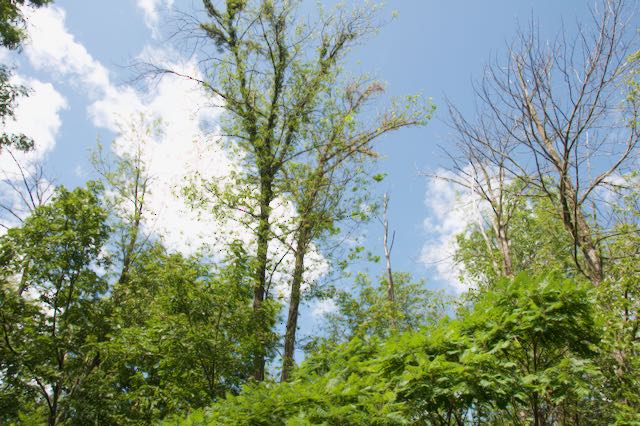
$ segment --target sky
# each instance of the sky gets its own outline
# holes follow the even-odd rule
[[[219,111],[207,107],[210,100],[189,81],[167,78],[147,87],[135,81],[136,73],[131,66],[140,56],[151,57],[198,76],[195,60],[179,49],[172,34],[176,14],[202,9],[198,0],[112,0],[108,2],[57,0],[50,7],[28,14],[30,40],[19,54],[0,52],[0,59],[16,64],[16,79],[34,90],[29,98],[22,100],[16,113],[17,120],[8,126],[34,137],[38,148],[23,160],[27,162],[44,161],[48,176],[56,183],[74,187],[95,176],[88,156],[98,140],[118,153],[128,150],[130,138],[147,140],[145,147],[158,186],[147,220],[171,248],[190,254],[199,240],[218,241],[221,231],[188,208],[176,193],[178,183],[197,171],[211,177],[223,177],[234,166],[214,137]],[[469,220],[468,211],[457,202],[457,191],[448,184],[430,180],[423,176],[448,165],[443,150],[453,150],[453,139],[447,126],[445,98],[451,100],[464,114],[473,112],[472,81],[482,75],[484,64],[493,57],[500,57],[518,27],[536,19],[543,36],[553,36],[564,23],[570,33],[577,21],[588,19],[593,0],[484,0],[388,0],[380,15],[389,22],[374,36],[352,50],[345,69],[351,73],[367,73],[385,82],[389,96],[419,94],[432,99],[438,109],[433,120],[423,127],[404,130],[384,138],[378,146],[383,158],[376,168],[388,176],[375,190],[390,193],[390,227],[397,234],[393,254],[393,268],[426,279],[429,287],[457,293],[463,290],[451,260],[454,235],[463,231]],[[162,118],[162,135],[148,135],[138,129],[127,130],[141,115]],[[361,230],[368,249],[382,255],[382,229],[375,221]],[[326,302],[306,307],[305,314],[310,319],[332,307]],[[0,167],[9,178],[17,172],[6,158],[0,158]],[[306,1],[302,12],[313,14],[316,1]],[[317,254],[317,275],[328,267]],[[371,274],[381,274],[383,265],[369,265]],[[344,5],[359,4],[360,0],[346,0]]]

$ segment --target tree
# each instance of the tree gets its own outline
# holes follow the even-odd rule
[[[395,301],[395,292],[391,262],[391,254],[395,241],[395,230],[391,236],[391,240],[389,243],[389,231],[388,210],[389,196],[385,192],[383,202],[383,218],[382,222],[383,228],[383,243],[385,258],[387,281],[387,299],[392,305]]]
[[[566,238],[564,226],[557,214],[556,209],[546,196],[529,191],[521,193],[522,199],[516,201],[518,206],[509,215],[508,245],[511,261],[511,270],[514,275],[522,272],[543,273],[555,272],[570,276],[580,275],[573,260],[573,247],[570,241]],[[496,260],[502,256],[496,228],[490,224],[480,223],[472,223],[464,232],[457,236],[457,248],[453,259],[462,266],[463,273],[460,279],[473,286],[483,289],[505,275]],[[504,196],[513,195],[517,190],[505,189]]]
[[[23,42],[27,35],[24,29],[25,23],[22,7],[27,6],[34,8],[42,7],[52,2],[52,0],[0,0],[0,44],[5,47],[11,49],[17,49],[21,48]]]
[[[132,120],[127,127],[120,128],[120,138],[116,139],[112,147],[115,157],[112,162],[99,143],[91,158],[93,166],[103,179],[106,186],[110,191],[106,201],[113,214],[113,225],[117,235],[115,243],[118,253],[118,260],[121,267],[119,273],[118,284],[123,285],[128,281],[130,270],[137,254],[148,239],[143,234],[143,216],[147,208],[145,201],[149,194],[152,180],[144,156],[149,144],[149,139],[158,133],[158,122],[148,123],[142,115],[136,120]]]
[[[208,405],[230,393],[235,393],[252,377],[253,319],[251,304],[252,284],[249,259],[240,245],[235,245],[224,264],[213,267],[197,256],[188,257],[169,252],[158,244],[151,244],[139,252],[131,267],[127,281],[115,283],[115,288],[121,293],[111,299],[110,338],[98,345],[103,361],[91,384],[84,387],[74,419],[79,425],[97,422],[101,424],[148,424],[168,416],[191,411]]]
[[[211,53],[208,60],[207,80],[198,80],[226,112],[227,120],[223,130],[229,144],[241,160],[241,169],[232,176],[232,182],[222,188],[211,188],[217,202],[245,215],[255,241],[254,296],[253,304],[256,318],[256,340],[264,346],[254,354],[256,381],[265,378],[265,361],[270,343],[272,325],[263,314],[263,306],[268,298],[270,269],[276,269],[278,265],[269,265],[269,248],[275,236],[273,206],[283,194],[281,181],[284,167],[309,149],[301,146],[303,129],[314,117],[314,113],[330,90],[341,70],[340,65],[350,47],[377,28],[373,20],[377,8],[366,6],[349,11],[338,9],[334,15],[319,14],[319,18],[308,24],[296,15],[297,3],[286,1],[246,1],[228,0],[223,8],[208,0],[203,0],[209,21],[197,23],[198,35],[208,39],[216,53]],[[157,73],[171,73],[197,80],[174,71],[155,67]]]
[[[72,415],[71,401],[90,378],[93,371],[100,363],[100,352],[95,349],[95,344],[105,338],[106,304],[102,297],[108,288],[106,283],[95,271],[105,263],[100,252],[108,237],[107,215],[100,205],[99,199],[100,187],[90,182],[86,189],[79,188],[71,191],[59,187],[54,198],[49,204],[37,208],[21,227],[9,230],[0,243],[3,270],[0,315],[3,337],[0,349],[2,353],[1,380],[9,392],[19,395],[18,404],[10,410],[32,415],[33,423],[44,419],[50,425],[60,424]]]
[[[388,298],[388,274],[380,276],[377,283],[372,281],[371,277],[363,273],[356,275],[353,288],[338,292],[336,299],[337,310],[326,315],[326,338],[318,340],[330,346],[341,344],[357,337],[362,339],[374,337],[387,338],[409,331],[417,331],[423,327],[436,325],[445,316],[449,300],[442,294],[427,289],[425,280],[413,280],[410,274],[402,272],[393,272],[395,291],[393,304]],[[389,326],[395,319],[395,328]]]
[[[405,127],[423,124],[430,118],[433,107],[420,105],[418,97],[409,97],[404,105],[393,104],[375,115],[368,125],[364,116],[369,106],[383,91],[383,86],[378,82],[364,79],[347,85],[344,90],[339,86],[328,92],[300,134],[306,143],[306,153],[301,152],[295,161],[288,162],[283,168],[284,178],[282,184],[288,198],[294,203],[296,210],[292,231],[294,243],[292,250],[295,258],[290,287],[290,297],[285,336],[282,370],[282,380],[287,380],[293,366],[298,315],[306,256],[313,242],[318,243],[321,239],[338,233],[339,225],[346,220],[365,216],[361,207],[369,197],[366,191],[371,181],[366,172],[368,166],[377,156],[374,145],[381,137],[391,132]]]
[[[618,207],[629,202],[634,191],[633,170],[639,154],[638,145],[637,47],[634,29],[625,27],[627,10],[623,1],[601,1],[594,12],[592,29],[579,28],[576,38],[570,40],[563,32],[551,44],[543,41],[534,25],[520,33],[510,49],[507,64],[491,64],[475,91],[479,99],[478,118],[472,122],[453,109],[454,127],[471,162],[483,162],[494,173],[505,170],[508,186],[497,192],[501,198],[515,193],[508,188],[523,186],[528,190],[516,195],[520,206],[510,221],[508,247],[514,259],[515,270],[558,270],[569,276],[581,274],[600,287],[598,305],[606,325],[600,362],[609,369],[608,397],[620,407],[634,405],[628,389],[633,380],[632,367],[637,361],[637,335],[632,312],[637,311],[632,283],[636,272],[628,266],[635,261],[635,236],[637,232],[637,220],[632,218],[633,203],[627,205],[626,218]],[[500,237],[493,231],[480,228],[459,238],[461,245],[457,257],[471,270],[481,275],[488,271],[486,259],[495,257],[492,246],[482,249],[479,231],[491,241]]]
[[[511,139],[492,121],[486,117],[486,113],[479,112],[478,125],[470,125],[456,108],[449,104],[450,124],[458,140],[458,154],[446,152],[452,163],[450,173],[431,176],[436,179],[442,179],[452,183],[469,192],[478,231],[483,238],[488,253],[497,254],[490,258],[494,274],[500,276],[514,276],[514,268],[510,243],[510,223],[517,210],[524,208],[524,196],[528,186],[527,182],[513,182],[513,177],[509,175],[508,165],[510,156],[514,154]],[[495,237],[488,238],[486,227]]]
[[[640,297],[638,285],[639,273],[637,262],[640,246],[640,190],[637,179],[637,173],[632,173],[616,183],[623,194],[620,204],[615,207],[616,223],[612,237],[608,246],[609,260],[608,272],[598,293],[598,302],[606,332],[603,340],[600,363],[606,371],[606,393],[613,403],[611,407],[619,424],[631,424],[640,420],[636,408],[640,402],[634,389],[639,381],[638,370],[640,363],[640,320],[638,316],[640,309]]]
[[[27,88],[21,85],[12,84],[10,81],[11,73],[9,69],[3,65],[0,65],[0,125],[5,126],[7,120],[15,119],[14,111],[18,97],[27,96],[29,92]],[[10,134],[3,131],[0,135],[0,149],[11,147],[23,151],[27,151],[33,148],[34,140],[23,134]]]
[[[507,172],[506,181],[517,180],[534,188],[535,192],[544,194],[554,206],[574,246],[573,258],[577,268],[595,284],[602,282],[605,271],[604,243],[609,233],[605,219],[598,216],[598,192],[606,188],[609,180],[626,173],[638,156],[638,99],[620,90],[629,75],[631,63],[628,59],[633,38],[626,30],[624,1],[603,0],[593,14],[594,24],[590,31],[580,27],[576,37],[571,40],[562,32],[551,44],[543,40],[533,24],[526,32],[521,32],[510,48],[506,64],[489,65],[476,91],[481,112],[477,123],[472,123],[457,115],[455,119],[456,127],[472,152],[481,154],[480,160],[502,173]]]

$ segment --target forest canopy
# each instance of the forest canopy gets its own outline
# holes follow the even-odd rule
[[[286,0],[203,0],[189,10],[162,15],[143,8],[154,37],[160,37],[159,25],[172,25],[171,49],[193,55],[185,66],[162,55],[139,56],[129,68],[152,95],[141,101],[132,85],[116,90],[106,70],[70,35],[58,49],[65,51],[63,72],[88,72],[74,83],[117,100],[117,119],[106,114],[104,99],[93,104],[93,118],[114,130],[113,143],[96,142],[86,155],[93,172],[80,185],[56,184],[52,169],[43,161],[44,142],[16,125],[24,113],[43,118],[42,109],[64,108],[64,97],[35,107],[26,100],[54,87],[26,77],[7,58],[57,57],[38,32],[39,12],[64,20],[65,14],[53,1],[0,1],[0,43],[8,53],[0,55],[0,166],[1,172],[0,221],[0,423],[11,425],[312,425],[523,425],[640,424],[640,203],[640,49],[636,7],[621,0],[597,0],[584,21],[548,36],[536,20],[520,25],[505,48],[497,46],[468,94],[476,108],[445,102],[436,111],[449,129],[440,154],[444,166],[419,172],[422,178],[451,191],[445,215],[454,221],[446,267],[464,292],[433,285],[434,278],[403,270],[392,212],[402,206],[404,184],[386,191],[385,157],[404,146],[390,143],[434,125],[435,101],[416,92],[397,95],[394,80],[384,82],[354,65],[358,52],[388,25],[385,6],[352,0],[333,7]],[[174,103],[153,114],[154,92],[175,94]],[[163,234],[161,219],[173,211],[172,234]],[[307,311],[313,302],[320,312],[312,325]],[[198,99],[194,115],[182,106]],[[173,174],[158,174],[158,163]]]

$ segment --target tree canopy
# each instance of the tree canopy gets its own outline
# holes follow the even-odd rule
[[[0,203],[17,221],[0,234],[0,423],[11,425],[536,425],[640,425],[640,181],[639,176],[640,52],[629,6],[621,0],[601,0],[572,36],[564,29],[553,40],[542,37],[536,25],[521,27],[506,51],[488,66],[475,87],[476,111],[448,104],[446,168],[424,173],[455,190],[465,216],[453,239],[453,267],[466,291],[453,294],[398,268],[389,192],[381,196],[380,146],[409,128],[418,133],[432,118],[436,107],[420,95],[388,96],[380,79],[351,72],[351,51],[383,27],[378,5],[348,3],[310,13],[303,2],[284,0],[202,0],[202,11],[180,15],[178,34],[207,53],[193,73],[165,64],[146,64],[141,78],[179,78],[196,84],[220,121],[208,140],[233,163],[224,177],[191,173],[173,188],[157,187],[147,140],[159,137],[164,117],[125,117],[110,150],[99,143],[89,156],[96,175],[76,187],[55,184],[51,197],[41,194],[39,170],[30,163],[22,167],[12,150],[30,151],[39,141],[4,131],[21,97],[30,92],[0,63],[0,158],[12,156],[27,193],[10,184],[14,197],[30,206],[23,215]],[[226,238],[187,252],[170,245],[156,226],[155,194],[173,191],[200,226],[218,226]],[[49,0],[0,0],[0,45],[17,51],[28,40],[28,10],[48,6]],[[312,327],[300,315],[312,299],[326,310]],[[365,234],[373,230],[376,225],[380,244],[369,246],[346,228]]]

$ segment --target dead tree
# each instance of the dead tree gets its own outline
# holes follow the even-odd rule
[[[385,255],[385,260],[387,280],[387,298],[390,303],[393,304],[395,300],[395,293],[391,263],[391,253],[395,240],[395,230],[392,234],[390,242],[389,239],[389,232],[388,211],[389,197],[387,193],[385,193],[383,199],[383,218],[382,222],[383,228],[383,243]]]
[[[552,42],[542,38],[537,27],[533,24],[519,34],[509,49],[506,63],[495,62],[488,66],[483,79],[475,88],[482,116],[473,126],[463,119],[457,121],[463,137],[473,139],[473,144],[463,144],[473,158],[480,151],[482,161],[471,164],[484,164],[505,175],[506,179],[524,182],[549,198],[573,242],[575,266],[595,284],[601,283],[604,275],[604,243],[607,231],[598,218],[596,195],[609,179],[627,173],[638,156],[638,99],[627,95],[623,89],[631,67],[627,59],[632,52],[634,27],[627,31],[625,6],[623,0],[602,0],[592,12],[593,24],[590,28],[579,27],[575,37],[571,38],[563,31]]]

